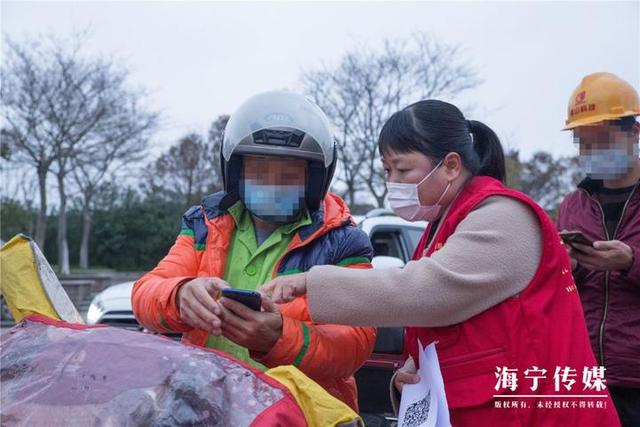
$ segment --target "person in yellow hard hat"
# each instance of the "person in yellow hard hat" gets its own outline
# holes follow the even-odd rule
[[[586,76],[572,94],[569,103],[565,130],[571,130],[579,149],[581,167],[587,175],[575,191],[566,196],[560,207],[557,226],[559,230],[580,231],[593,243],[589,245],[574,243],[568,245],[574,276],[582,302],[592,346],[600,364],[606,368],[607,384],[623,426],[640,426],[640,171],[639,144],[640,124],[635,120],[640,113],[640,100],[632,85],[613,74],[600,72]]]

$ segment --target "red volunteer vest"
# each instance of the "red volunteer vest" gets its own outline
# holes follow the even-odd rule
[[[540,220],[543,241],[541,262],[532,280],[524,291],[461,323],[445,327],[426,328],[420,327],[407,327],[405,337],[405,349],[417,363],[417,340],[426,345],[435,341],[443,377],[452,426],[619,426],[616,412],[607,390],[584,389],[583,369],[597,366],[589,341],[580,301],[571,272],[570,260],[553,224],[543,209],[526,195],[507,188],[497,180],[487,177],[474,177],[455,201],[429,246],[425,252],[430,227],[426,230],[413,256],[414,261],[443,247],[458,225],[484,199],[494,196],[504,196],[516,199],[528,205]],[[517,386],[514,391],[498,383],[498,368],[516,369]],[[537,390],[532,392],[533,380],[525,377],[525,370],[546,369],[546,378],[539,378]],[[555,390],[555,368],[560,368],[559,391]],[[537,397],[498,398],[493,395],[533,395]],[[530,376],[542,376],[541,371],[529,371]],[[542,397],[540,396],[577,395],[579,397]],[[580,397],[594,394],[606,396],[601,398]],[[574,381],[569,390],[562,384],[569,384]]]

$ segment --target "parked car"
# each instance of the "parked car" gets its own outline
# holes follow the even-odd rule
[[[355,376],[358,385],[359,405],[361,413],[367,425],[376,426],[394,425],[395,421],[389,399],[389,383],[394,371],[404,363],[403,355],[404,333],[400,326],[390,328],[378,328],[376,343],[372,354]],[[374,268],[402,267],[410,259],[415,248],[426,227],[427,222],[408,222],[396,216],[390,211],[382,209],[376,209],[363,216],[353,216],[357,224],[370,238],[374,252],[372,263]],[[131,304],[131,293],[134,282],[126,282],[111,286],[98,294],[93,299],[86,315],[87,323],[92,324],[100,323],[135,330],[143,330],[134,317]],[[175,339],[179,339],[181,334],[168,334]]]

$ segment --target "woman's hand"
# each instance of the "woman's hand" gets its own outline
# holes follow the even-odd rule
[[[394,386],[401,394],[404,384],[414,384],[420,382],[420,377],[416,374],[417,370],[413,359],[410,356],[406,361],[403,367],[398,370],[394,376]]]
[[[276,303],[285,303],[293,300],[297,297],[304,295],[307,291],[306,284],[306,273],[302,273],[298,274],[280,276],[265,284],[259,288],[259,292]]]

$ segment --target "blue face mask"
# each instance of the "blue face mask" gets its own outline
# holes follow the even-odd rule
[[[634,155],[629,155],[626,149],[616,148],[599,149],[587,154],[579,156],[580,163],[581,167],[590,178],[607,180],[618,179],[626,175],[633,165],[633,163],[638,157],[638,145],[634,146]]]
[[[251,180],[245,180],[241,182],[242,190],[241,196],[245,205],[250,212],[262,220],[271,223],[283,224],[292,222],[298,217],[304,206],[305,200],[305,185],[271,185],[259,184]]]

